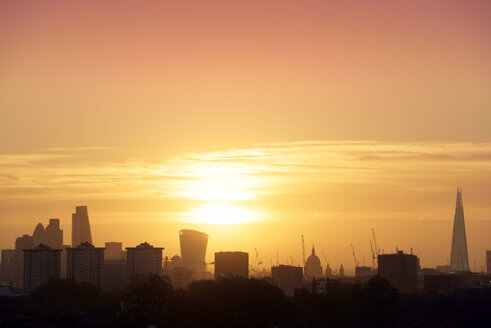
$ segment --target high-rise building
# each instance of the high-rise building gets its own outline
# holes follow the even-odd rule
[[[76,212],[72,214],[72,247],[74,248],[83,243],[87,243],[92,244],[92,238],[91,231],[88,214],[87,206],[76,206]]]
[[[417,256],[412,254],[404,254],[401,250],[394,254],[384,254],[378,255],[378,274],[382,277],[388,280],[393,287],[404,293],[411,293],[416,291],[417,287],[417,275],[419,263],[419,260]]]
[[[121,260],[126,258],[126,252],[123,251],[123,247],[122,242],[106,242],[105,245],[105,255],[104,255],[106,260]]]
[[[95,247],[88,243],[82,243],[76,247],[67,249],[67,279],[73,279],[78,282],[87,282],[102,287],[103,277],[104,253],[104,248],[100,247]]]
[[[63,230],[60,229],[60,220],[56,218],[51,218],[45,230],[45,239],[44,241],[46,245],[52,248],[58,249],[62,249],[63,247]]]
[[[14,285],[15,281],[15,249],[2,249],[1,252],[0,276],[0,284]]]
[[[314,247],[313,245],[311,255],[307,258],[304,269],[305,279],[310,280],[313,278],[317,278],[318,279],[322,278],[322,268],[320,260],[318,256],[316,256]]]
[[[154,247],[146,242],[142,243],[136,247],[130,247],[126,248],[127,252],[127,256],[128,274],[130,280],[139,277],[154,273],[157,274],[162,274],[162,252],[164,248]]]
[[[249,254],[245,252],[216,252],[215,255],[215,279],[228,275],[241,277],[248,278],[249,268]]]
[[[37,246],[45,243],[45,230],[43,225],[41,224],[43,223],[38,223],[33,233],[33,240],[34,246]]]
[[[208,235],[202,232],[197,231],[193,230],[180,230],[180,243],[182,263],[185,266],[189,269],[195,272],[205,272],[205,262],[207,243],[208,239]]]
[[[457,188],[457,196],[455,213],[454,220],[452,240],[451,251],[451,257],[450,266],[452,271],[456,272],[469,271],[468,252],[467,247],[466,234],[463,208],[462,189]]]
[[[287,265],[278,265],[271,268],[272,275],[272,279],[277,286],[284,290],[287,295],[293,295],[294,290],[298,288],[302,288],[303,284],[303,268]]]
[[[18,237],[15,242],[15,282],[14,286],[17,287],[22,288],[24,281],[23,275],[24,271],[24,258],[23,249],[32,249],[34,246],[34,242],[33,237],[26,234],[21,237]]]
[[[125,287],[128,283],[128,274],[127,261],[124,259],[104,259],[103,280],[103,288],[108,291],[115,290],[120,290]]]
[[[487,250],[486,253],[486,258],[487,270],[487,274],[490,275],[491,275],[491,250]]]
[[[24,281],[23,285],[25,289],[35,289],[44,285],[52,279],[60,279],[61,271],[61,249],[53,249],[43,244],[41,244],[31,249],[24,249]]]

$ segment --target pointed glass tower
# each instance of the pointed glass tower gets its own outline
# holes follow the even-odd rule
[[[462,193],[462,189],[457,188],[457,194],[456,207],[454,220],[452,240],[451,251],[451,261],[450,265],[452,271],[456,272],[461,271],[469,271],[469,267],[467,247],[466,236],[463,207]]]

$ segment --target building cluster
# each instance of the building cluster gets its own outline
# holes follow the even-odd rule
[[[447,292],[462,288],[470,281],[476,281],[476,276],[470,273],[469,268],[462,198],[462,191],[458,188],[451,249],[451,259],[450,264],[433,268],[420,268],[419,258],[411,252],[409,255],[397,249],[395,254],[380,254],[377,249],[371,266],[359,266],[353,249],[353,255],[355,259],[355,277],[346,277],[342,263],[335,275],[327,262],[324,271],[313,245],[311,254],[304,262],[303,266],[277,264],[271,267],[270,273],[259,268],[260,261],[256,249],[256,260],[254,264],[249,263],[249,253],[237,251],[215,252],[213,263],[206,263],[206,256],[208,237],[206,233],[193,230],[180,230],[179,237],[181,254],[163,258],[163,247],[155,247],[145,242],[133,247],[123,248],[122,242],[106,242],[104,247],[93,246],[92,236],[87,207],[78,205],[72,216],[72,233],[70,245],[64,245],[59,219],[50,219],[46,229],[41,222],[36,226],[32,235],[25,234],[15,239],[15,249],[1,250],[0,282],[19,289],[32,290],[44,285],[52,279],[72,279],[76,281],[94,284],[107,291],[122,289],[132,280],[151,274],[167,275],[175,288],[185,287],[191,280],[214,279],[230,276],[247,278],[251,275],[257,277],[271,276],[272,280],[288,294],[292,294],[295,289],[304,287],[321,289],[331,279],[338,279],[344,282],[363,282],[378,274],[388,280],[393,287],[403,293],[414,293],[419,290]],[[491,274],[491,250],[486,252],[487,264],[487,275]],[[208,269],[214,265],[214,274]]]

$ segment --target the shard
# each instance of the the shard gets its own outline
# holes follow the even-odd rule
[[[76,212],[72,214],[72,247],[75,248],[83,243],[87,243],[92,244],[92,240],[91,231],[88,214],[87,206],[76,206]]]
[[[452,240],[451,251],[451,263],[450,261],[451,270],[455,272],[469,271],[468,253],[467,249],[466,232],[465,227],[463,206],[462,193],[462,189],[458,187],[457,192],[456,208],[454,220]]]

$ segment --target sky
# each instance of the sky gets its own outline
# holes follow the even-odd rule
[[[16,236],[32,232],[38,221],[46,224],[50,217],[61,217],[66,243],[70,242],[70,217],[76,205],[88,205],[95,243],[102,246],[105,241],[123,241],[127,247],[146,241],[165,248],[164,255],[179,253],[178,230],[192,227],[210,234],[208,258],[217,250],[258,250],[265,263],[276,263],[276,249],[282,262],[301,262],[300,234],[305,234],[308,253],[313,242],[333,267],[354,267],[350,244],[354,246],[360,262],[370,263],[369,230],[374,227],[380,247],[389,252],[398,248],[418,254],[424,267],[445,264],[449,256],[456,186],[463,188],[471,269],[482,267],[491,229],[489,181],[491,166],[491,3],[487,1],[288,1],[3,1],[0,7],[0,248],[11,248]]]

